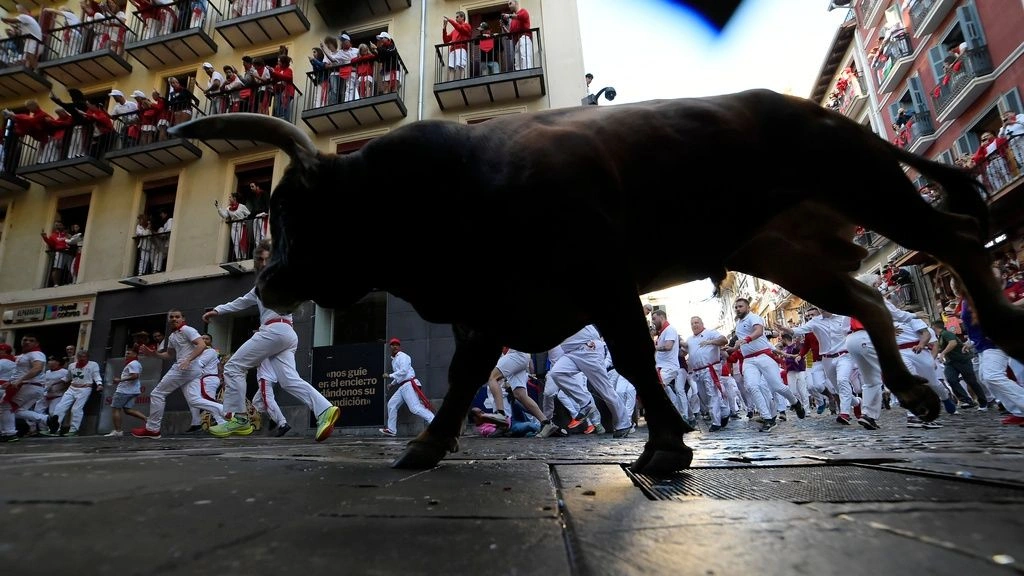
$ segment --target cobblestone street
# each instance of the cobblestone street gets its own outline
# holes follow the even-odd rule
[[[750,574],[839,574],[868,564],[880,574],[1006,574],[1024,572],[1024,480],[1024,428],[1000,426],[998,413],[969,411],[941,418],[944,429],[906,429],[902,411],[885,411],[879,432],[838,425],[827,415],[785,422],[769,434],[758,433],[755,423],[735,422],[720,433],[698,432],[687,437],[697,453],[693,469],[670,480],[630,476],[623,468],[642,450],[646,429],[625,440],[579,436],[557,439],[462,438],[462,449],[429,472],[397,471],[387,466],[407,440],[337,434],[319,446],[307,437],[214,439],[210,437],[31,439],[0,446],[4,461],[0,476],[3,494],[0,556],[12,574],[86,573],[175,574],[238,572],[297,574],[329,569],[354,574]]]

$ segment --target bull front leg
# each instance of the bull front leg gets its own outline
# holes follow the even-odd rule
[[[648,428],[648,440],[642,453],[631,466],[631,471],[656,476],[664,476],[688,468],[692,461],[694,451],[684,443],[684,434],[693,430],[683,419],[670,400],[658,376],[654,359],[655,352],[638,294],[633,293],[628,295],[635,305],[614,307],[603,314],[601,320],[595,323],[606,343],[617,371],[635,386],[638,396],[643,404]]]
[[[454,325],[456,347],[449,369],[449,387],[442,404],[434,418],[424,431],[409,443],[404,451],[392,464],[392,468],[421,470],[434,467],[449,453],[458,452],[458,437],[462,430],[473,399],[481,385],[486,382],[502,351],[502,345],[487,336],[463,326]]]

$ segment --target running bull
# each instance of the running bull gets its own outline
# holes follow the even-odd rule
[[[705,98],[654,101],[610,107],[577,107],[501,117],[473,126],[440,120],[404,124],[346,157],[320,153],[305,132],[284,121],[260,115],[228,114],[193,120],[171,130],[176,136],[204,139],[255,139],[281,148],[292,161],[270,198],[273,256],[256,283],[266,306],[285,314],[309,299],[328,308],[346,308],[376,288],[408,301],[427,322],[452,324],[456,341],[444,403],[433,422],[392,464],[400,468],[428,468],[455,449],[471,401],[506,346],[525,351],[545,351],[590,322],[602,332],[618,372],[633,382],[646,410],[650,436],[633,469],[661,475],[688,467],[693,454],[682,438],[690,429],[670,403],[655,371],[653,346],[638,295],[700,278],[722,279],[730,269],[766,278],[829,310],[861,319],[876,347],[886,384],[905,407],[928,421],[937,417],[940,403],[932,391],[904,367],[895,344],[893,325],[878,292],[851,277],[867,253],[851,242],[856,224],[871,229],[906,247],[933,255],[959,277],[987,334],[1011,355],[1024,358],[1024,311],[1005,300],[985,252],[987,209],[977,182],[966,172],[898,149],[850,119],[803,99],[757,90]],[[942,188],[945,201],[940,211],[924,201],[900,166],[908,165]],[[328,281],[331,268],[344,279]]]

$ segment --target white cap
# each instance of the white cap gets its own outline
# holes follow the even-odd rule
[[[133,91],[131,96],[134,98],[147,98],[147,96],[143,91],[139,90],[134,90],[136,91]]]
[[[339,36],[339,40],[346,40],[350,41],[352,39],[351,38],[348,34],[344,33],[343,33]]]
[[[204,68],[208,68],[213,69],[214,67],[211,63],[207,62],[206,62],[201,66]]]
[[[124,97],[124,94],[120,90],[114,89],[108,94],[111,96],[117,96]]]
[[[391,39],[391,37],[386,31],[380,33],[375,37],[378,39]]]

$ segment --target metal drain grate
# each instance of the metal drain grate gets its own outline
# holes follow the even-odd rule
[[[699,497],[722,500],[778,500],[798,503],[815,502],[890,502],[913,501],[952,502],[987,502],[1024,501],[1024,489],[988,485],[960,480],[949,480],[899,472],[852,466],[814,465],[810,466],[721,468],[695,468],[669,478],[654,478],[630,472],[626,467],[625,472],[650,500],[684,500]]]

